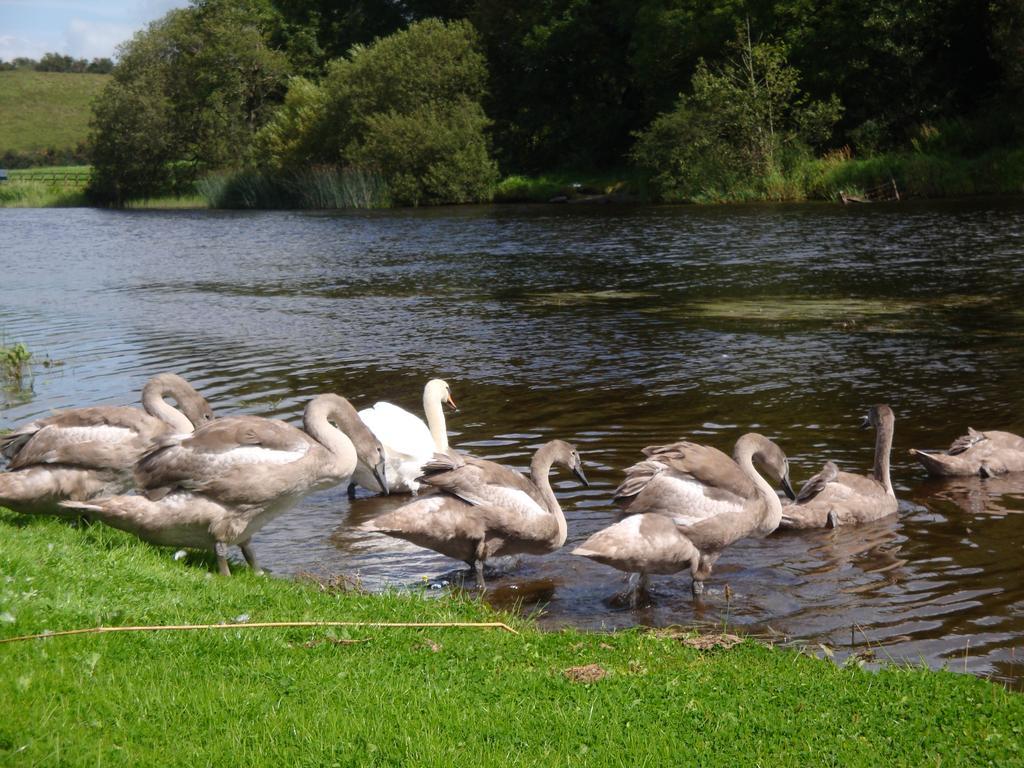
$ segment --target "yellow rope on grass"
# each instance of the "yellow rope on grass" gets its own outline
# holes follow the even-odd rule
[[[518,636],[518,631],[503,622],[369,622],[347,621],[287,621],[282,622],[227,623],[194,625],[170,625],[95,627],[33,634],[0,639],[0,644],[29,640],[88,634],[100,634],[120,632],[206,630],[302,627],[350,627],[373,628],[450,628],[501,629]]]

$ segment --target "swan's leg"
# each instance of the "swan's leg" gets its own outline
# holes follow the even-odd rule
[[[486,591],[486,586],[484,576],[484,565],[487,555],[486,538],[479,540],[477,545],[473,564],[476,572],[476,577],[477,587],[482,591]]]
[[[231,574],[227,559],[227,553],[228,551],[226,543],[221,541],[217,541],[214,546],[214,550],[216,555],[219,571],[222,576],[230,576]]]
[[[703,594],[704,590],[704,584],[702,579],[694,578],[692,584],[692,594],[695,598],[699,597]]]
[[[629,603],[631,610],[636,610],[640,607],[641,597],[645,590],[646,586],[646,574],[638,573],[632,573],[629,578]]]
[[[829,509],[826,519],[826,527],[834,529],[839,527],[839,523],[837,515],[833,509]]]
[[[356,499],[356,492],[357,486],[355,483],[351,483],[348,485],[347,492],[348,497],[351,501]]]
[[[256,558],[251,546],[251,540],[244,543],[240,544],[240,548],[246,561],[254,573],[261,576],[264,572],[262,568],[258,564]]]

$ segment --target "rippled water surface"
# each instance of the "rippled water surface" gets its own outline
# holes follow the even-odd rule
[[[569,546],[557,554],[509,563],[493,580],[493,599],[543,612],[542,622],[593,627],[709,622],[847,650],[871,645],[878,658],[915,659],[1021,683],[1024,647],[1024,479],[929,481],[906,453],[909,447],[944,447],[968,426],[1024,432],[1024,205],[977,201],[845,208],[829,205],[697,208],[505,207],[347,214],[166,212],[0,209],[0,334],[64,364],[35,370],[32,396],[3,395],[0,429],[61,406],[135,402],[146,377],[174,370],[196,383],[220,414],[253,413],[296,420],[310,395],[335,390],[362,406],[383,398],[419,413],[422,385],[434,375],[448,379],[461,409],[448,420],[453,446],[526,469],[533,449],[556,436],[580,446],[593,487],[582,490],[564,473],[554,479],[569,525]],[[889,402],[897,416],[892,478],[901,502],[898,516],[859,528],[776,535],[738,543],[720,559],[701,605],[690,598],[688,575],[654,578],[655,605],[636,613],[607,606],[604,600],[623,588],[621,574],[569,554],[570,546],[617,519],[609,494],[642,447],[686,436],[726,449],[745,431],[762,431],[783,445],[798,483],[831,458],[851,472],[871,469],[873,436],[857,429],[860,415],[874,402]],[[401,498],[348,500],[341,487],[312,496],[265,528],[253,542],[264,564],[277,573],[357,574],[369,588],[453,580],[458,563],[354,527]]]

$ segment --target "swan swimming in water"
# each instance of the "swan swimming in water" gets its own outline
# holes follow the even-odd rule
[[[433,379],[426,384],[423,394],[423,405],[426,422],[408,411],[388,402],[377,402],[373,407],[359,410],[359,416],[384,446],[387,464],[387,488],[383,489],[366,467],[358,467],[353,477],[353,484],[377,493],[384,491],[391,493],[415,493],[422,486],[418,480],[423,465],[436,453],[449,450],[443,404],[457,410],[449,385],[442,379]],[[350,487],[350,496],[354,494],[354,487]]]
[[[983,477],[991,477],[1007,473],[1024,472],[1024,438],[1012,433],[1000,431],[978,431],[968,427],[968,433],[956,439],[947,452],[934,452],[911,449],[910,454],[916,458],[930,474],[944,477],[977,475]]]
[[[876,427],[874,468],[867,476],[839,471],[834,462],[827,462],[822,471],[807,482],[794,503],[785,505],[780,529],[806,529],[865,523],[896,513],[899,506],[891,482],[889,466],[895,419],[892,409],[886,405],[875,405],[862,420],[862,428]]]

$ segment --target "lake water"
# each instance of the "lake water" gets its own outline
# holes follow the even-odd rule
[[[582,490],[563,472],[555,485],[569,522],[569,546],[555,555],[522,559],[491,580],[493,601],[541,613],[541,622],[598,628],[701,623],[736,626],[783,641],[826,645],[840,654],[870,646],[878,658],[920,660],[1020,684],[1024,667],[1024,479],[930,481],[906,453],[909,447],[944,447],[968,426],[1024,432],[1024,203],[975,201],[844,207],[826,204],[742,207],[485,207],[366,213],[127,212],[0,209],[0,334],[64,365],[36,368],[31,398],[4,396],[0,429],[57,408],[102,403],[133,403],[149,375],[174,370],[198,385],[220,414],[253,413],[298,421],[305,402],[318,392],[340,392],[360,407],[382,398],[419,412],[422,385],[433,376],[446,378],[461,409],[447,420],[453,446],[525,469],[534,448],[555,436],[578,444],[593,486]],[[848,471],[870,470],[874,434],[858,430],[860,416],[875,402],[888,402],[898,415],[892,467],[900,514],[865,527],[777,535],[738,543],[720,559],[700,605],[691,599],[688,574],[653,578],[655,605],[634,613],[604,604],[623,585],[620,573],[567,554],[572,545],[617,519],[610,494],[643,446],[689,437],[730,451],[735,438],[752,429],[776,439],[787,453],[797,485],[831,458]],[[461,565],[398,541],[356,531],[354,526],[404,499],[348,499],[343,487],[311,496],[253,540],[262,563],[278,574],[358,575],[365,586],[441,584],[454,578]]]

